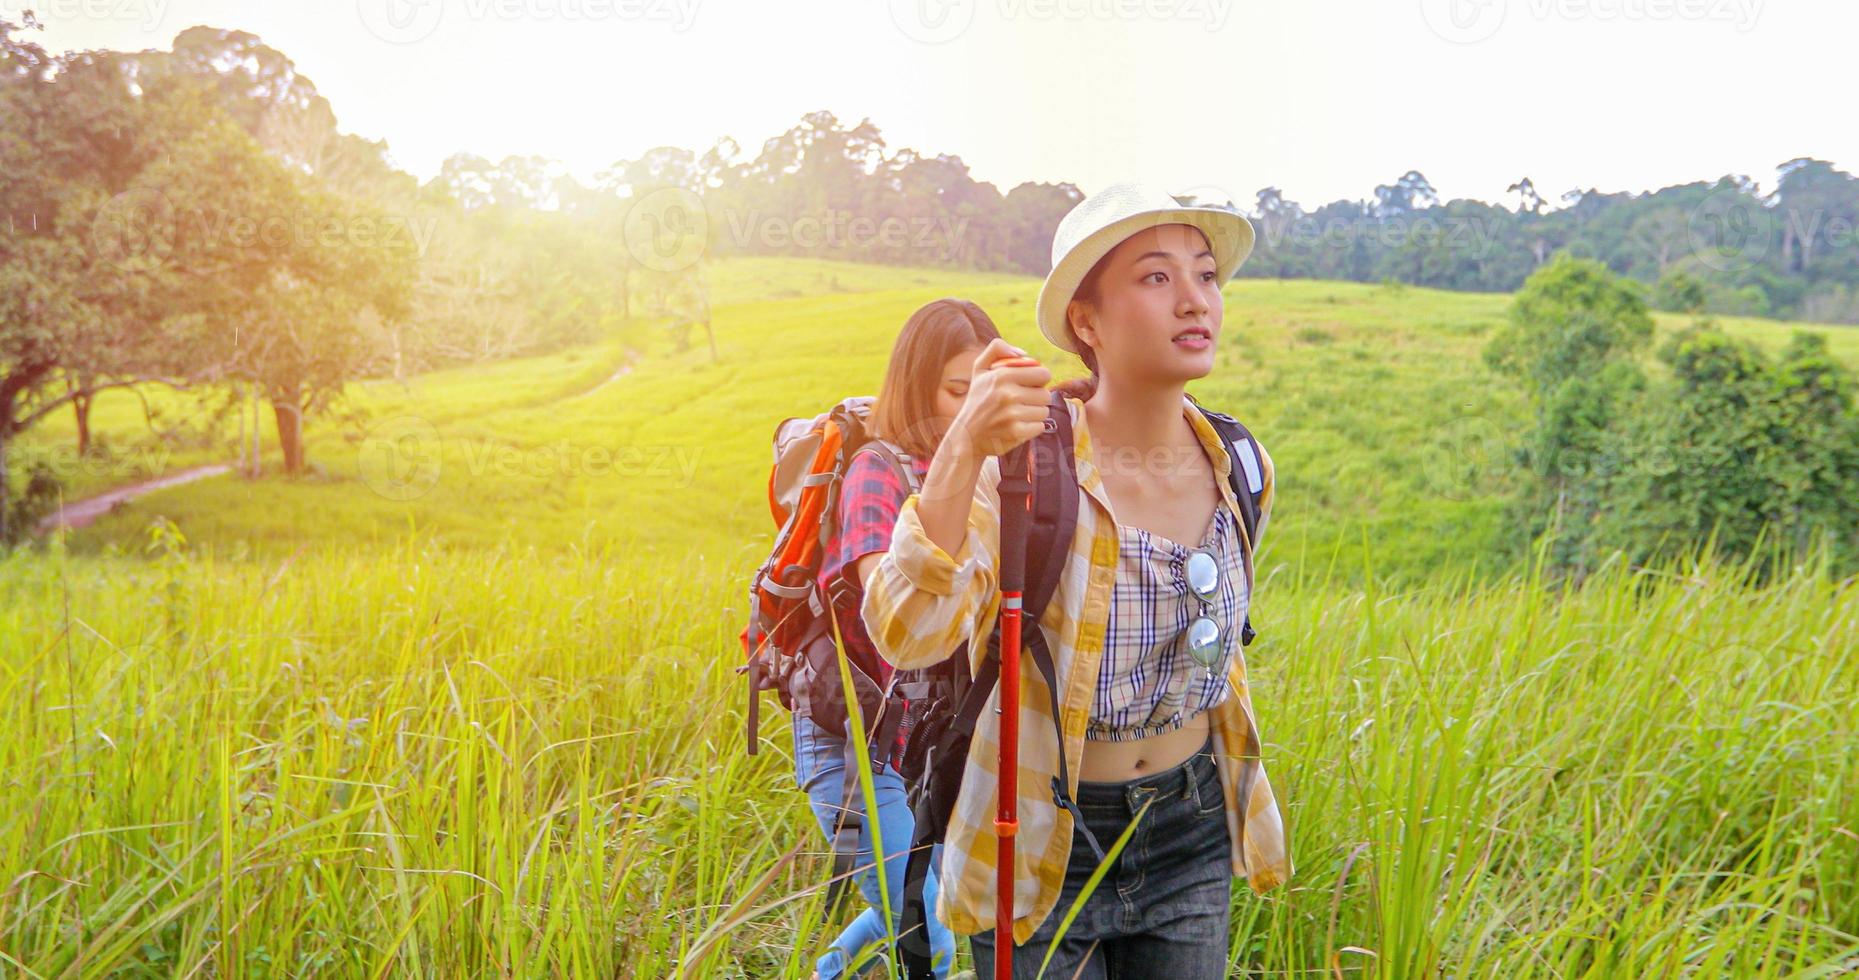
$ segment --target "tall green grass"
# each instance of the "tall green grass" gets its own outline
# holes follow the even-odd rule
[[[327,549],[274,565],[193,557],[159,534],[142,560],[17,555],[0,563],[0,763],[10,804],[0,816],[0,963],[22,976],[615,975],[804,976],[837,929],[821,903],[829,856],[792,777],[782,713],[765,729],[773,751],[742,751],[738,583],[713,565],[652,567],[603,551]],[[1743,587],[1736,569],[1708,565],[1652,571],[1611,567],[1565,595],[1524,577],[1477,584],[1462,577],[1399,592],[1354,589],[1282,566],[1260,593],[1261,640],[1248,649],[1268,764],[1285,803],[1297,873],[1288,887],[1262,898],[1236,887],[1235,971],[1253,976],[1336,969],[1353,976],[1828,976],[1859,967],[1859,779],[1853,639],[1859,632],[1859,589],[1804,568],[1761,590]]]

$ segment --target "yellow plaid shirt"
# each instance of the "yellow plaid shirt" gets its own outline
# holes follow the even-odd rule
[[[953,558],[930,540],[923,529],[915,494],[902,507],[890,548],[867,584],[861,612],[879,652],[897,668],[919,668],[947,658],[964,639],[970,640],[971,670],[984,651],[999,609],[997,566],[999,526],[998,459],[990,456],[981,468],[963,545]],[[1072,417],[1080,502],[1070,553],[1057,590],[1041,620],[1060,681],[1065,754],[1074,794],[1100,665],[1120,543],[1116,522],[1094,460],[1081,400],[1066,399]],[[1053,801],[1050,790],[1059,752],[1045,681],[1030,657],[1021,658],[1020,764],[1013,931],[1015,943],[1024,943],[1054,909],[1066,870],[1072,835],[1072,815]],[[1264,893],[1293,874],[1283,821],[1260,757],[1260,741],[1243,656],[1235,657],[1229,676],[1233,692],[1211,712],[1217,767],[1224,793],[1233,873]],[[979,717],[945,842],[938,913],[955,933],[971,934],[992,928],[995,917],[997,778],[1000,726],[997,688]],[[1215,468],[1225,507],[1240,513],[1227,477],[1234,463],[1191,397],[1185,397],[1184,411]],[[1274,470],[1262,450],[1261,536],[1274,501]]]

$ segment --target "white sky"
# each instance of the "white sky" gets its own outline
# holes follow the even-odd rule
[[[892,148],[956,154],[1004,191],[1022,180],[1072,180],[1088,191],[1117,179],[1144,179],[1178,193],[1219,187],[1244,206],[1268,183],[1307,206],[1365,196],[1410,168],[1422,170],[1444,196],[1503,200],[1506,185],[1527,174],[1551,203],[1573,186],[1634,191],[1739,172],[1772,188],[1776,164],[1804,154],[1859,168],[1859,126],[1852,125],[1853,64],[1859,57],[1859,5],[1845,0],[1184,0],[327,0],[0,0],[0,14],[38,8],[49,47],[166,48],[181,29],[198,23],[251,31],[290,56],[332,102],[344,130],[387,140],[399,165],[428,178],[452,152],[556,157],[581,177],[659,144],[702,150],[728,134],[750,155],[806,112],[826,108],[849,124],[869,115]]]

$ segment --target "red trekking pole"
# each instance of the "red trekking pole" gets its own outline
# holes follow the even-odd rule
[[[997,913],[995,947],[995,977],[999,980],[1011,980],[1014,945],[1012,934],[1015,836],[1017,832],[1017,793],[1019,688],[1025,549],[1033,486],[1028,475],[1030,442],[1022,444],[1001,457],[999,493],[1001,505],[999,578],[1000,592],[1000,660],[999,703],[1001,715],[997,822]]]

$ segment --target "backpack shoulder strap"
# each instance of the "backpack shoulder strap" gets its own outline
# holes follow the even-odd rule
[[[1036,437],[1030,450],[1029,471],[1034,484],[1033,509],[1029,541],[1024,613],[1036,625],[1055,594],[1069,553],[1078,517],[1078,485],[1074,454],[1074,440],[1070,410],[1061,393],[1051,393],[1044,431]]]
[[[1233,463],[1229,475],[1236,499],[1240,502],[1250,544],[1256,533],[1263,487],[1263,476],[1260,452],[1256,439],[1244,425],[1232,417],[1203,407],[1201,410],[1220,436]]]
[[[1025,632],[1026,646],[1047,687],[1050,708],[1060,746],[1058,771],[1051,782],[1054,803],[1072,813],[1075,833],[1082,833],[1100,862],[1106,854],[1069,792],[1070,780],[1063,744],[1064,738],[1056,664],[1038,622],[1054,595],[1068,559],[1078,519],[1080,489],[1077,478],[1074,437],[1069,406],[1060,391],[1051,393],[1046,430],[1035,440],[1029,465],[1035,483],[1033,525],[1029,541],[1025,612],[1032,617],[1033,628]]]
[[[1249,552],[1257,538],[1262,509],[1263,479],[1261,452],[1256,439],[1244,425],[1231,416],[1208,409],[1194,402],[1219,434],[1232,464],[1228,473],[1231,488],[1239,505],[1241,521],[1246,533],[1246,546]],[[1249,645],[1257,635],[1248,613],[1241,627],[1241,646]]]
[[[868,453],[879,456],[890,464],[909,496],[921,491],[921,481],[914,470],[914,456],[901,446],[881,438],[871,438],[853,454],[853,458],[860,454]]]

